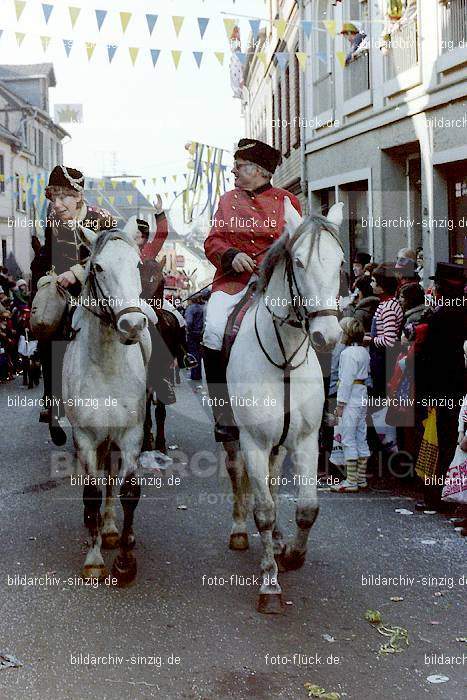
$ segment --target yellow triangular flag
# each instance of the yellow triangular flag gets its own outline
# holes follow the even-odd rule
[[[222,66],[224,63],[225,52],[221,52],[215,51],[217,52],[214,52],[217,59]]]
[[[17,20],[18,22],[24,10],[26,4],[26,0],[15,0],[15,7]]]
[[[171,52],[175,67],[177,69],[178,67],[181,55],[181,51],[179,50],[172,50]]]
[[[323,20],[323,23],[329,34],[334,38],[336,35],[336,21],[334,20]]]
[[[15,34],[18,45],[20,47],[25,37],[25,33],[16,32]]]
[[[100,180],[98,183],[98,189],[105,189],[105,182],[104,180]]]
[[[86,42],[86,49],[88,57],[88,60],[91,60],[92,57],[95,49],[96,48],[96,44],[94,43]]]
[[[124,34],[132,17],[132,13],[128,12],[120,12],[120,16],[122,28]]]
[[[118,184],[119,183],[115,180],[112,180],[112,188],[115,189],[116,189],[116,188]]]
[[[73,28],[74,28],[80,14],[81,10],[81,8],[77,7],[68,7],[69,11],[71,23]]]
[[[103,203],[103,198],[100,194],[97,198],[97,201],[99,205],[102,205]]]
[[[137,185],[137,181],[136,179],[132,179],[131,182],[132,185],[135,189]]]
[[[176,35],[178,36],[182,26],[184,22],[185,17],[183,16],[172,16],[172,19]]]
[[[40,38],[44,52],[46,52],[50,43],[51,37],[47,36],[41,36]]]
[[[172,175],[172,177],[175,184],[177,181],[177,175]]]
[[[228,40],[230,41],[232,37],[233,31],[236,25],[236,20],[231,18],[225,18],[224,20],[224,24],[227,35]]]
[[[281,18],[281,19],[274,20],[274,27],[275,25],[277,31],[278,37],[282,39],[284,37],[287,27],[287,23],[285,19]]]
[[[140,49],[137,47],[129,47],[129,51],[133,66],[134,66],[138,56],[139,52]]]
[[[302,71],[305,71],[307,63],[307,56],[306,52],[300,52],[300,51],[295,53],[300,67]]]
[[[346,58],[346,53],[343,51],[336,51],[336,56],[339,62],[339,63],[343,68],[345,66]]]
[[[115,202],[115,196],[109,196],[108,199],[111,205],[113,205]]]
[[[133,200],[133,195],[127,195],[127,199],[130,205],[132,204]]]
[[[257,54],[258,60],[263,64],[265,71],[267,67],[267,59],[265,51],[259,51]]]

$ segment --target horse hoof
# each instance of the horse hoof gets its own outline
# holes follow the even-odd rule
[[[126,587],[133,583],[137,573],[137,565],[136,558],[132,555],[127,553],[124,559],[119,554],[115,559],[112,568],[112,576],[117,579],[117,587]]]
[[[110,532],[108,533],[102,533],[102,542],[101,547],[106,550],[110,550],[115,549],[119,547],[120,539],[118,531],[114,533]]]
[[[128,536],[126,542],[125,549],[130,550],[135,548],[136,544],[136,539],[134,533],[131,532]]]
[[[234,533],[230,535],[229,546],[231,550],[239,551],[243,551],[247,550],[249,546],[248,535],[247,533]]]
[[[105,579],[109,574],[108,570],[104,564],[88,564],[83,567],[82,572],[82,578],[86,580],[91,579],[101,581]]]
[[[257,611],[262,614],[282,614],[284,611],[284,607],[282,602],[282,598],[280,593],[274,593],[268,594],[260,593],[258,598],[257,605]]]
[[[289,571],[296,570],[300,568],[304,565],[306,558],[306,553],[298,554],[292,554],[286,551],[280,554],[276,558],[276,562],[278,566],[279,572],[284,572]]]

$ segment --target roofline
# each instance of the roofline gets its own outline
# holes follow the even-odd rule
[[[9,100],[13,101],[19,108],[33,112],[37,114],[41,117],[60,134],[62,139],[66,137],[71,137],[69,133],[53,120],[49,114],[40,108],[35,106],[24,100],[13,92],[6,86],[4,81],[0,79],[0,92],[3,92]]]
[[[50,69],[46,72],[40,73],[27,75],[17,74],[17,75],[0,78],[1,81],[10,81],[25,80],[45,78],[49,78],[49,87],[56,87],[57,84],[53,64],[50,64]],[[9,67],[13,68],[22,64],[4,64],[7,68]]]

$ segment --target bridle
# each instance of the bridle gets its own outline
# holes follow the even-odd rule
[[[290,425],[290,373],[302,366],[307,360],[312,341],[309,332],[310,321],[318,317],[329,316],[338,317],[339,309],[321,309],[310,312],[304,309],[296,300],[303,298],[295,275],[292,256],[290,250],[286,248],[285,255],[285,272],[292,304],[291,309],[296,319],[292,318],[291,311],[284,317],[279,316],[272,311],[266,303],[264,297],[265,288],[262,292],[261,300],[271,316],[276,339],[283,358],[283,362],[275,362],[265,348],[260,336],[257,323],[259,304],[256,306],[254,321],[256,339],[264,355],[273,366],[283,371],[284,395],[284,417],[282,433],[278,443],[272,449],[272,454],[277,455],[279,447],[283,444],[287,436]],[[303,338],[296,349],[295,349],[288,358],[280,332],[280,328],[283,324],[302,330]],[[294,365],[293,361],[306,343],[306,350],[302,360]],[[295,288],[297,294],[293,293]]]

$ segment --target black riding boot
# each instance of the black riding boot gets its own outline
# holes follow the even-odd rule
[[[235,441],[239,439],[239,432],[235,422],[231,407],[226,378],[226,366],[221,351],[215,350],[202,346],[202,352],[207,383],[210,397],[213,403],[212,410],[215,422],[215,440],[222,443]]]

